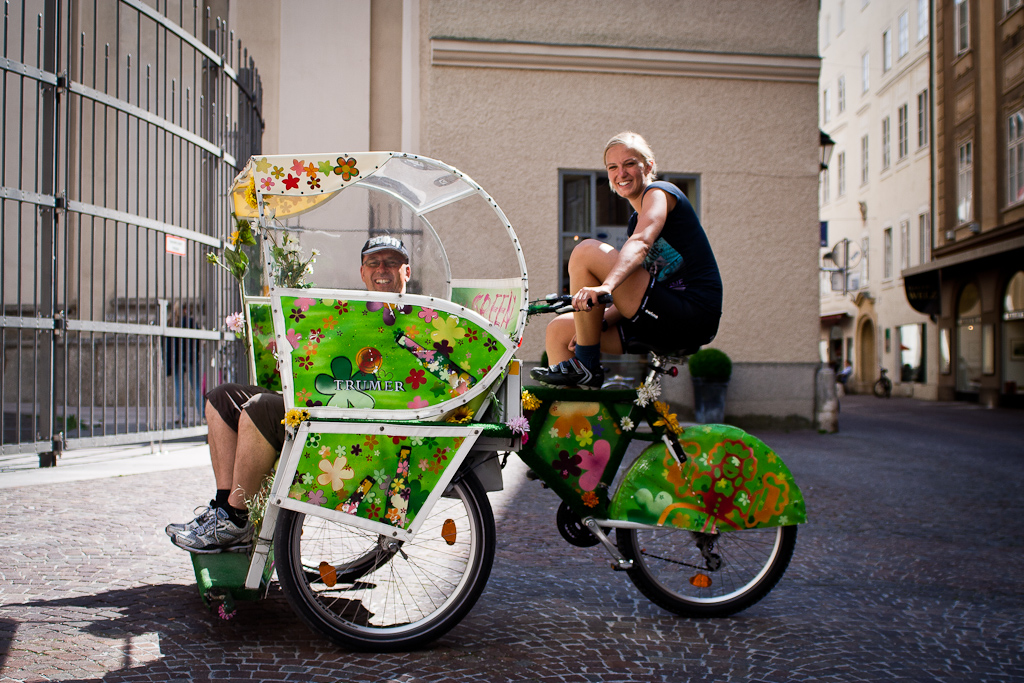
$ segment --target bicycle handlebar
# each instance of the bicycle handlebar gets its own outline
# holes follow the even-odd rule
[[[550,294],[543,298],[530,302],[528,309],[527,316],[538,314],[554,313],[559,314],[571,312],[574,310],[572,304],[572,295],[564,294]],[[612,303],[614,298],[609,294],[601,294],[598,299],[599,303],[607,305]]]

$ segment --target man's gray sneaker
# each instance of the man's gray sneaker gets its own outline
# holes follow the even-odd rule
[[[252,545],[253,525],[250,521],[240,527],[231,521],[227,512],[221,508],[215,508],[213,517],[190,531],[172,536],[171,540],[177,546],[196,554],[208,554],[226,552],[247,552]]]
[[[209,506],[196,508],[195,512],[197,516],[189,522],[185,523],[176,523],[168,524],[165,528],[165,532],[169,537],[173,537],[179,534],[189,532],[205,523],[215,517],[215,501],[211,500]]]

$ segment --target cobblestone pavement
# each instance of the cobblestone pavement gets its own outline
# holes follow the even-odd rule
[[[673,617],[642,598],[624,575],[613,573],[601,548],[579,549],[564,544],[554,527],[555,495],[524,477],[524,467],[514,458],[506,472],[507,492],[491,495],[499,522],[499,546],[489,586],[469,616],[447,636],[422,651],[384,655],[348,653],[312,635],[294,616],[274,583],[266,601],[240,604],[234,621],[218,621],[200,603],[187,555],[170,544],[161,529],[166,522],[185,520],[213,486],[207,467],[0,490],[0,681],[299,681],[303,682],[536,681],[1024,681],[1024,411],[983,410],[975,406],[853,396],[843,399],[839,434],[771,433],[760,435],[784,457],[805,492],[811,521],[801,528],[793,563],[775,590],[760,603],[731,619],[695,620]]]

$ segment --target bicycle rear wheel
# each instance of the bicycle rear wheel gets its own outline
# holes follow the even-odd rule
[[[887,398],[891,396],[891,383],[887,378],[883,378],[876,381],[873,388],[873,392],[876,397],[883,398]]]
[[[617,545],[625,557],[633,561],[633,568],[627,573],[635,585],[648,599],[667,610],[686,617],[724,617],[746,609],[760,600],[776,585],[788,566],[795,546],[797,526],[787,526],[712,534],[699,533],[671,528],[616,530]]]
[[[356,650],[391,651],[415,648],[442,636],[466,615],[482,592],[492,567],[495,545],[494,519],[486,494],[475,475],[469,472],[456,481],[436,504],[413,540],[402,543],[376,533],[283,509],[277,524],[275,545],[276,567],[282,591],[295,612],[310,628],[338,643]]]

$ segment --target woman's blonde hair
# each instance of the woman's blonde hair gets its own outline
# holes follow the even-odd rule
[[[606,160],[607,151],[614,146],[621,145],[640,155],[644,162],[650,166],[650,172],[645,175],[645,181],[650,182],[656,178],[657,166],[653,151],[642,136],[632,131],[624,131],[612,137],[607,143],[604,150],[603,160]]]

